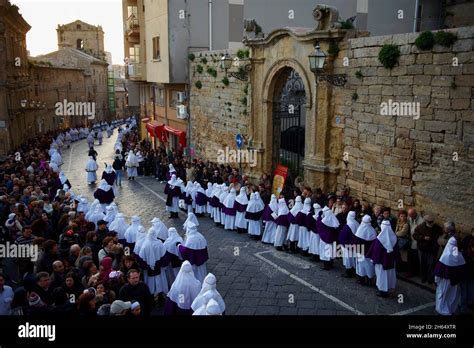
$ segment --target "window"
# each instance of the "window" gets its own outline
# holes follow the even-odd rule
[[[81,25],[79,24],[77,24],[76,28],[77,30],[81,30]]]
[[[176,107],[178,100],[177,93],[179,92],[176,90],[170,90],[169,93],[169,107],[172,108],[176,108]]]
[[[129,48],[129,63],[131,64],[140,62],[140,45],[136,45],[134,46]]]
[[[77,39],[76,46],[76,47],[78,50],[82,50],[84,47],[83,40],[81,39]]]
[[[152,48],[153,56],[153,60],[159,60],[160,58],[160,39],[158,35],[157,37],[153,37],[153,50]]]
[[[128,17],[132,16],[133,14],[136,17],[138,17],[138,7],[136,6],[128,6],[127,11],[128,9]]]

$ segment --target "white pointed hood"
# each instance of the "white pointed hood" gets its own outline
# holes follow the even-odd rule
[[[457,241],[455,237],[451,237],[448,241],[439,260],[443,264],[447,266],[453,267],[460,266],[464,265],[466,263],[462,253],[459,250],[457,246]]]
[[[377,234],[374,228],[372,227],[371,222],[371,218],[369,215],[365,215],[362,219],[362,222],[357,230],[356,234],[356,238],[357,237],[366,241],[370,241],[374,240],[377,236]]]

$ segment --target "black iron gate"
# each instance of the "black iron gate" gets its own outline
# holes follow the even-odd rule
[[[282,89],[273,104],[273,144],[274,148],[273,155],[273,160],[274,166],[281,164],[289,168],[289,175],[286,186],[293,187],[295,177],[303,175],[303,169],[302,162],[304,158],[305,146],[305,123],[304,104],[306,104],[306,98],[303,81],[296,71],[291,70],[286,81],[282,85]]]

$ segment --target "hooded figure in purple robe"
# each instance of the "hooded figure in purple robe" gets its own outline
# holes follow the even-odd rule
[[[319,256],[323,263],[324,264],[322,268],[324,270],[329,270],[333,268],[333,261],[336,256],[335,253],[335,245],[338,238],[338,233],[340,224],[333,212],[327,207],[323,207],[323,218],[319,221],[316,222],[318,231],[320,238],[320,252]]]
[[[224,207],[223,206],[223,211],[225,215],[225,219],[224,228],[227,230],[235,230],[235,228],[236,208],[234,206],[236,198],[236,190],[232,187],[229,193],[226,197],[223,203]]]
[[[265,208],[263,214],[262,219],[265,225],[262,238],[262,243],[269,244],[275,244],[275,237],[277,225],[276,224],[276,220],[273,216],[277,216],[278,210],[278,202],[276,196],[272,193],[269,204]]]
[[[94,198],[98,199],[100,203],[104,205],[108,205],[112,203],[115,197],[112,187],[105,181],[107,180],[102,179],[97,189],[94,194]]]
[[[167,295],[164,310],[164,315],[192,315],[193,311],[191,305],[200,292],[201,288],[201,282],[195,278],[192,266],[189,261],[184,261],[179,272],[178,273],[175,280],[172,285],[170,290]]]
[[[299,227],[299,234],[297,247],[299,248],[304,256],[308,255],[310,232],[307,225],[308,218],[311,214],[311,198],[307,197],[304,201],[303,208],[296,216],[296,221]]]
[[[356,273],[359,279],[357,280],[363,285],[370,284],[372,279],[375,275],[375,268],[373,262],[369,259],[365,257],[370,247],[377,236],[375,229],[371,226],[371,217],[368,215],[363,215],[362,222],[357,230],[356,235],[356,247],[357,251],[356,266]]]
[[[437,285],[436,290],[436,311],[442,315],[452,315],[456,313],[461,299],[461,293],[460,282],[468,276],[466,263],[462,253],[458,248],[456,237],[451,237],[448,241],[438,262],[434,269],[435,281]]]
[[[318,223],[322,218],[322,207],[316,203],[312,205],[314,210],[314,215],[309,215],[307,220],[307,224],[310,231],[309,250],[308,249],[309,254],[313,255],[313,261],[320,261],[319,256],[320,241],[320,237],[317,229]]]
[[[166,205],[166,209],[170,214],[170,218],[178,217],[179,207],[179,200],[181,196],[182,192],[181,186],[182,182],[178,179],[174,173],[171,178],[167,183],[165,187],[164,192],[167,196]]]
[[[194,184],[196,188],[195,195],[195,211],[198,216],[204,216],[207,210],[207,202],[208,200],[206,192],[199,183]]]
[[[247,189],[244,185],[240,189],[239,194],[235,200],[234,207],[236,211],[235,226],[240,234],[247,232],[248,222],[245,218],[246,209],[248,205]]]
[[[264,204],[260,197],[259,193],[256,192],[251,194],[249,202],[246,211],[245,218],[248,222],[248,234],[252,237],[250,238],[258,239],[262,232],[262,217],[264,209]]]
[[[182,259],[189,261],[192,266],[195,275],[197,279],[201,282],[203,281],[207,273],[206,263],[208,259],[207,241],[202,234],[198,232],[197,225],[191,221],[187,223],[186,229],[187,228],[184,245],[182,244],[178,244],[178,250]]]
[[[282,251],[284,246],[286,247],[285,241],[287,240],[287,235],[289,224],[289,220],[288,216],[290,212],[289,211],[287,204],[284,198],[280,198],[278,201],[278,207],[277,211],[272,214],[273,217],[277,226],[275,233],[274,247],[278,250]]]
[[[376,281],[376,285],[378,289],[377,296],[386,297],[390,289],[394,289],[396,286],[396,263],[401,261],[400,250],[399,250],[397,237],[392,229],[389,220],[384,220],[381,225],[381,232],[374,241],[371,246],[366,255],[366,258],[370,259],[375,264]]]
[[[296,250],[296,245],[298,241],[299,235],[299,226],[296,220],[298,213],[303,209],[303,205],[301,196],[297,196],[295,200],[294,206],[292,207],[288,216],[290,223],[287,236],[287,240],[289,241],[290,247],[290,252],[295,254]]]

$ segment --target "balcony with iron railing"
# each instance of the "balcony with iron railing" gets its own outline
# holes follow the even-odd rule
[[[126,22],[126,28],[127,36],[131,37],[132,36],[139,36],[140,32],[140,27],[138,17],[134,14],[133,14],[129,16]]]
[[[131,80],[141,80],[142,78],[142,64],[138,63],[130,63],[126,66],[128,67],[127,72],[127,78]]]

